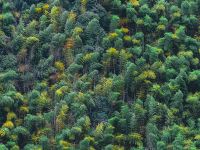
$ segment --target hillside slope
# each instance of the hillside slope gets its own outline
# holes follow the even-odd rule
[[[0,150],[115,150],[200,150],[200,16],[200,0],[0,0],[0,144]]]

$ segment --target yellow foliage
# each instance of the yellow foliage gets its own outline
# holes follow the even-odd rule
[[[83,31],[84,30],[80,27],[75,27],[74,32],[78,34],[82,33]]]
[[[124,25],[128,23],[129,19],[128,21],[128,18],[120,18],[120,25]]]
[[[199,59],[197,58],[193,58],[192,61],[193,66],[194,65],[198,65],[199,63]]]
[[[73,38],[68,38],[65,44],[64,49],[65,47],[64,52],[64,56],[67,61],[66,67],[67,66],[68,66],[73,63],[74,55],[73,56],[73,51],[74,43],[75,43]]]
[[[81,0],[81,9],[82,13],[85,13],[86,9],[86,5],[88,0]]]
[[[1,13],[0,16],[0,20],[3,20],[4,17]]]
[[[0,137],[4,137],[6,134],[5,130],[4,129],[0,129]]]
[[[14,145],[10,150],[20,150],[20,149],[18,145]]]
[[[64,149],[66,149],[72,146],[72,144],[66,141],[62,140],[60,142],[59,140],[59,144],[62,146],[63,146]]]
[[[10,108],[8,107],[4,107],[3,109],[4,111],[9,112],[10,110]]]
[[[29,112],[29,107],[27,106],[21,106],[20,108],[20,112],[27,113]]]
[[[162,119],[160,115],[155,115],[152,117],[152,121],[158,122],[162,120],[160,119]],[[169,113],[169,117],[172,117],[170,115]]]
[[[62,72],[63,70],[64,72],[65,67],[64,63],[60,61],[56,61],[55,64],[56,69],[57,69]]]
[[[180,51],[178,54],[178,56],[183,56],[187,58],[193,58],[193,52],[191,51]]]
[[[172,37],[172,39],[178,39],[178,36],[175,34],[173,34]]]
[[[152,70],[148,70],[146,71],[145,71],[141,74],[139,76],[140,79],[144,80],[148,78],[149,79],[156,79],[156,75]]]
[[[59,81],[65,78],[66,76],[67,75],[63,72],[62,72],[58,74],[57,77],[57,78]]]
[[[129,31],[129,29],[127,28],[121,28],[122,32],[124,33],[128,33]]]
[[[147,73],[147,77],[151,79],[156,79],[156,74],[152,71],[150,70],[143,73]]]
[[[191,139],[187,139],[189,140],[184,140],[183,142],[185,146],[184,145],[184,150],[186,150],[190,149],[193,143]]]
[[[137,25],[143,25],[144,23],[145,22],[141,19],[138,19],[136,22]]]
[[[63,117],[63,118],[67,117],[67,113],[69,108],[67,104],[63,105],[61,106],[63,107],[61,107],[59,115]]]
[[[113,55],[114,57],[118,56],[118,53],[120,53],[116,50],[117,49],[112,47],[107,50],[107,54],[112,57]]]
[[[127,41],[132,41],[132,37],[130,36],[126,36],[128,35],[124,36],[124,40]]]
[[[100,123],[96,126],[95,135],[97,136],[101,136],[103,133],[104,123],[102,122]]]
[[[4,36],[5,34],[1,29],[0,32],[0,36]],[[1,18],[1,14],[0,16]],[[0,20],[1,20],[1,19],[0,18]]]
[[[200,140],[200,134],[198,134],[193,138],[196,140]]]
[[[41,13],[42,12],[42,8],[38,7],[36,7],[35,10],[36,13]]]
[[[63,129],[65,126],[64,122],[67,118],[67,113],[69,108],[67,104],[66,104],[62,106],[59,112],[59,114],[56,119],[56,123],[57,123],[59,129]]]
[[[57,96],[63,96],[64,93],[68,92],[69,88],[66,86],[62,86],[61,88],[57,89],[55,93],[56,93]]]
[[[171,15],[175,18],[179,18],[181,15],[181,13],[180,12],[176,12]]]
[[[169,57],[170,55],[171,57],[171,52],[165,52],[165,56]]]
[[[64,129],[65,125],[63,121],[61,120],[59,116],[56,118],[57,129],[55,130],[60,131],[63,129]]]
[[[137,146],[141,146],[142,144],[142,142],[143,138],[141,134],[136,133],[132,133],[127,136],[132,140],[134,140]]]
[[[92,57],[93,53],[88,53],[83,57],[83,61],[86,62],[90,61]]]
[[[53,8],[52,6],[51,12],[51,16],[54,17],[58,16],[58,15],[60,12],[60,8],[55,6]]]
[[[66,42],[64,47],[66,48],[64,49],[72,49],[74,46],[74,39],[72,38],[68,38]]]
[[[111,89],[113,84],[113,80],[110,78],[103,78],[100,83],[101,84],[98,84],[95,88],[95,92],[98,94],[102,95],[103,93],[103,95],[108,93]]]
[[[165,5],[163,4],[159,4],[157,5],[156,5],[155,9],[159,11],[165,11]]]
[[[136,39],[134,39],[132,40],[133,44],[140,44],[141,41]]]
[[[47,87],[48,86],[46,81],[42,81],[41,86],[43,87]]]
[[[3,125],[3,127],[10,129],[12,129],[14,127],[14,123],[13,125],[12,121],[6,121]]]
[[[87,2],[87,0],[81,0],[81,4],[85,6],[86,6]]]
[[[140,90],[137,90],[136,94],[137,98],[141,99],[145,98],[145,90],[146,90],[144,86],[142,86],[138,89]],[[146,83],[150,83],[150,81],[146,80],[143,81]]]
[[[37,134],[41,136],[45,134],[45,135],[49,133],[52,129],[50,128],[43,128],[39,130],[38,130]]]
[[[143,139],[141,134],[137,133],[131,133],[133,134],[128,134],[130,135],[128,136],[136,141],[141,141]]]
[[[42,92],[40,96],[38,101],[41,107],[42,106],[47,106],[50,102],[50,100],[48,96],[48,94],[45,90],[45,92]]]
[[[85,128],[88,129],[90,128],[91,122],[89,117],[87,116],[86,115],[85,122]]]
[[[14,15],[16,18],[20,18],[20,13],[18,12],[14,12]]]
[[[124,134],[120,134],[116,136],[115,139],[119,142],[121,142],[125,140],[126,138],[126,136]]]
[[[46,9],[44,12],[45,17],[46,16],[50,15],[49,14],[49,13]]]
[[[169,86],[170,90],[175,91],[179,89],[179,85],[168,84],[170,85]]]
[[[51,21],[54,26],[54,28],[57,28],[58,26],[58,20],[57,22],[58,18],[59,20],[60,8],[55,6],[51,8],[50,17],[51,17]],[[48,14],[48,11],[45,11],[45,14]]]
[[[189,128],[182,125],[180,125],[179,128],[182,133],[187,134],[189,133]]]
[[[33,142],[36,143],[39,141],[40,137],[39,135],[35,134],[34,133],[31,137]]]
[[[89,150],[95,150],[95,148],[91,146],[90,146]]]
[[[118,35],[118,34],[114,32],[110,32],[112,33],[109,33],[108,37],[110,38],[108,39],[113,39],[119,36]]]
[[[17,141],[18,137],[17,135],[12,134],[10,137],[11,140],[13,141]]]
[[[43,6],[43,10],[48,10],[49,8],[49,4],[44,4]]]
[[[112,150],[124,150],[124,147],[122,146],[114,145]]]
[[[20,126],[23,122],[23,120],[21,119],[17,119],[15,122],[16,127],[17,126]]]
[[[19,100],[23,100],[23,95],[21,93],[17,92],[15,95],[15,98]]]
[[[75,12],[71,11],[69,15],[69,19],[75,21],[76,17],[77,16]]]
[[[78,101],[82,101],[83,100],[85,96],[84,93],[80,92],[77,94],[76,100]]]
[[[135,6],[135,7],[140,5],[138,0],[129,0],[130,3],[134,6]]]
[[[155,91],[155,92],[160,90],[160,88],[161,88],[159,84],[154,84],[151,89],[151,91]]]
[[[61,96],[63,95],[63,93],[61,89],[57,89],[59,90],[56,90],[56,95]]]
[[[34,36],[31,36],[26,39],[26,44],[29,45],[34,45],[34,44],[39,42],[39,39],[38,38]]]
[[[94,143],[95,142],[94,138],[90,136],[87,136],[83,139],[89,141],[90,143]]]
[[[162,31],[166,29],[165,25],[161,25],[163,24],[157,26],[157,30]]]
[[[132,57],[132,54],[128,52],[123,49],[120,51],[120,58],[126,60]]]
[[[34,28],[35,30],[36,26],[38,26],[38,22],[36,20],[33,20],[28,24],[27,28],[31,29]]]
[[[17,117],[15,113],[13,112],[8,112],[7,117],[8,122],[9,121],[13,119],[16,119]]]

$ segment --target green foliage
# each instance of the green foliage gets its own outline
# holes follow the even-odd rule
[[[178,0],[174,1],[158,0],[47,0],[0,0],[0,144],[0,149],[5,150],[48,150],[52,149],[65,150],[145,150],[195,150],[200,149],[200,63],[200,25],[199,20],[200,0]]]
[[[2,73],[0,75],[0,81],[3,82],[7,82],[11,80],[16,79],[18,75],[15,71],[11,70],[6,71],[8,72]]]
[[[115,28],[116,30],[119,26],[119,24],[120,18],[118,16],[114,15],[113,15],[111,19],[110,27],[110,31],[115,31]]]

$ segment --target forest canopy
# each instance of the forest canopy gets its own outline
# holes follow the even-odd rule
[[[137,150],[200,150],[200,12],[200,0],[0,0],[0,150]]]

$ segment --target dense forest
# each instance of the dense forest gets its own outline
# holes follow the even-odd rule
[[[200,150],[200,145],[200,9],[200,0],[0,0],[0,150]]]

